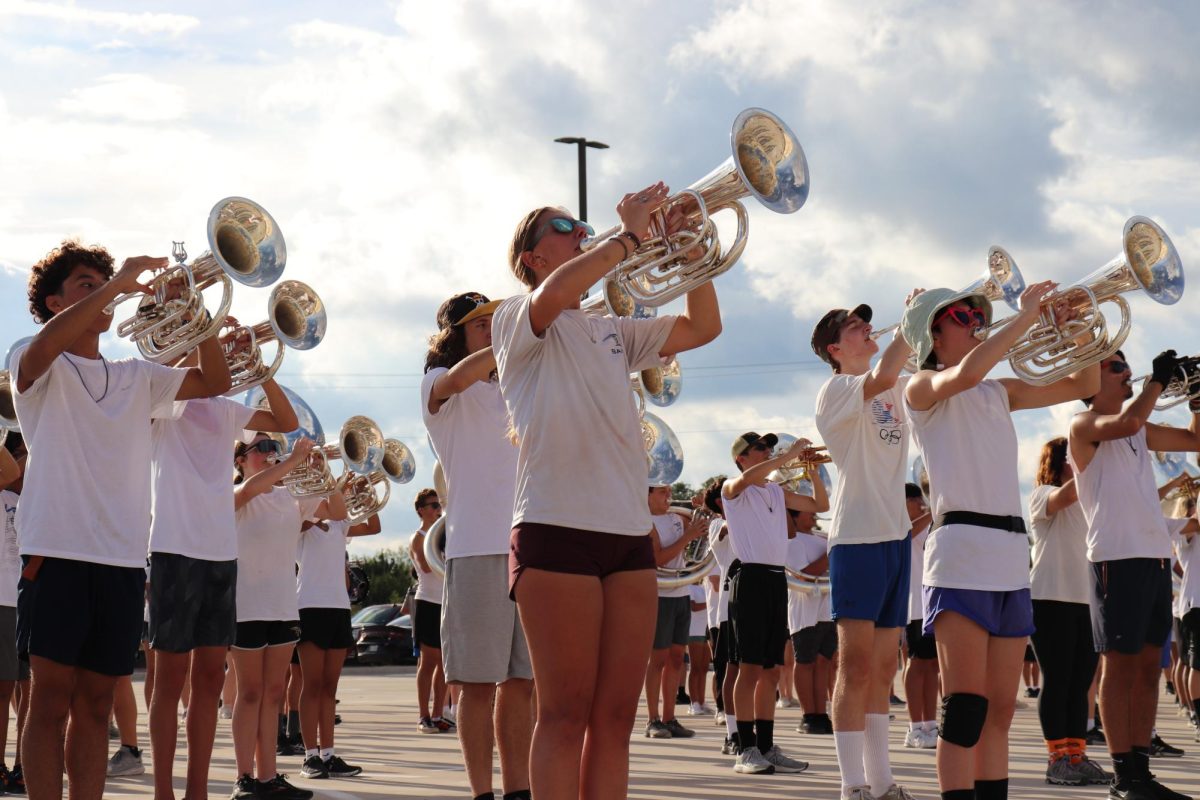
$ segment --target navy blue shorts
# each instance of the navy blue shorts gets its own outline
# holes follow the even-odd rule
[[[933,622],[942,611],[956,612],[970,620],[988,632],[990,636],[1006,638],[1028,637],[1034,633],[1033,612],[1030,589],[1003,591],[975,590],[925,586],[922,590],[925,614],[923,628],[925,634],[932,635],[934,631]]]
[[[835,544],[829,551],[829,571],[831,586],[831,611],[834,621],[842,618],[873,621],[877,628],[902,628],[908,622],[911,551],[911,543],[907,536],[902,539],[884,542],[864,544]]]
[[[1169,559],[1133,558],[1091,564],[1093,576],[1093,596],[1091,605],[1093,636],[1097,653],[1113,651],[1130,655],[1139,654],[1145,646],[1161,647],[1168,642],[1171,629],[1171,579]]]

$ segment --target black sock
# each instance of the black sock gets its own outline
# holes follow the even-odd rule
[[[286,733],[289,739],[293,739],[299,736],[300,730],[299,714],[297,710],[288,711],[286,723]]]
[[[1134,756],[1132,752],[1123,752],[1121,753],[1111,753],[1111,759],[1116,780],[1120,784],[1126,784],[1131,780],[1138,775],[1136,768]]]
[[[278,726],[277,736],[280,740],[286,738],[287,724],[287,719],[284,714],[280,713],[277,718],[277,728]]]
[[[138,747],[132,745],[122,744],[121,746],[135,756],[140,758],[141,752]]]
[[[756,734],[758,746],[761,752],[766,753],[772,748],[773,742],[774,720],[760,720],[755,721]]]
[[[978,800],[1007,800],[1009,779],[1005,778],[996,780],[977,780],[975,784],[975,797]]]
[[[530,789],[525,789],[503,794],[503,800],[531,800],[531,793]]]
[[[1148,747],[1135,746],[1131,747],[1132,755],[1132,759],[1135,771],[1132,777],[1149,777],[1150,773],[1149,767],[1150,751]]]
[[[495,800],[495,796],[494,792],[489,792],[478,795],[473,800]]]
[[[1192,703],[1193,707],[1193,712],[1196,717],[1200,719],[1200,699],[1193,699]]]
[[[738,741],[741,748],[745,749],[756,746],[755,725],[754,721],[746,721],[738,719],[737,723]]]
[[[941,792],[941,800],[976,800],[976,794],[974,788],[970,789],[960,789]]]

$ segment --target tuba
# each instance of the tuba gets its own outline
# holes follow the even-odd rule
[[[446,570],[445,545],[446,527],[446,517],[444,513],[431,527],[424,539],[423,548],[425,559],[432,573],[440,577],[444,577]]]
[[[683,566],[678,568],[660,566],[656,568],[657,587],[661,591],[667,591],[700,582],[711,572],[715,557],[710,548],[708,535],[693,539],[684,549],[682,553]],[[703,507],[694,509],[678,506],[672,506],[669,513],[681,515],[693,522],[699,520],[710,521],[713,515]]]
[[[669,485],[675,483],[683,472],[683,451],[677,436],[663,420],[654,414],[645,412],[641,421],[643,440],[648,463],[648,484]]]
[[[778,213],[793,213],[804,205],[809,192],[809,172],[805,155],[795,135],[781,119],[762,108],[748,108],[735,117],[730,136],[732,153],[728,159],[705,177],[664,201],[652,214],[649,238],[630,256],[618,264],[605,280],[600,302],[615,310],[623,305],[622,295],[634,303],[652,307],[662,306],[727,271],[742,255],[748,236],[748,213],[740,201],[751,194],[769,209]],[[722,248],[713,215],[725,209],[733,210],[737,220],[737,237],[728,248]],[[676,208],[685,215],[683,230],[667,235],[667,217]],[[594,236],[591,242],[600,242],[618,232],[618,227]],[[688,253],[698,247],[704,254],[696,260],[689,260]]]
[[[1166,305],[1175,304],[1182,296],[1185,284],[1181,260],[1170,239],[1160,226],[1147,217],[1135,216],[1125,222],[1122,239],[1122,251],[1117,257],[1076,284],[1056,292],[1042,300],[1040,319],[1009,349],[1008,357],[1013,373],[1032,385],[1047,385],[1109,357],[1121,347],[1130,332],[1131,318],[1128,302],[1120,295],[1139,288],[1156,302]],[[1060,326],[1055,321],[1054,306],[1065,302],[1077,315]],[[1110,333],[1103,309],[1104,303],[1115,306],[1120,318],[1119,327]],[[1090,334],[1092,339],[1081,344],[1075,340]]]
[[[268,304],[268,320],[253,326],[240,326],[230,329],[222,337],[222,345],[231,375],[232,387],[226,394],[235,394],[257,386],[273,377],[281,366],[286,348],[308,350],[317,346],[324,337],[327,324],[327,315],[322,301],[315,291],[300,281],[289,280],[281,283],[271,292]],[[262,346],[272,341],[276,342],[276,352],[270,365],[263,359]]]
[[[169,362],[186,353],[222,329],[232,301],[232,280],[253,287],[268,286],[279,278],[286,264],[285,243],[277,223],[261,206],[243,197],[228,197],[215,204],[208,217],[207,234],[210,249],[190,264],[185,264],[187,254],[182,242],[173,242],[172,255],[177,263],[152,278],[149,284],[152,293],[129,292],[114,299],[105,310],[111,315],[119,304],[133,298],[140,298],[136,313],[117,325],[116,335],[133,339],[144,357],[160,362]],[[221,298],[215,314],[208,316],[203,291],[220,284]]]
[[[1181,358],[1178,371],[1170,380],[1160,395],[1159,401],[1155,405],[1156,410],[1166,410],[1200,397],[1200,355]],[[1151,375],[1144,375],[1134,381],[1147,381]]]
[[[348,470],[337,480],[337,489],[342,492],[348,511],[348,517],[352,524],[360,523],[382,510],[390,498],[390,483],[403,484],[412,480],[416,470],[415,459],[407,446],[395,439],[386,439],[380,468],[362,474],[347,462]]]
[[[647,368],[631,377],[632,390],[644,399],[638,406],[644,411],[644,403],[647,399],[652,404],[659,407],[666,407],[671,405],[677,400],[682,388],[682,377],[681,368],[676,356],[664,361],[660,366]]]

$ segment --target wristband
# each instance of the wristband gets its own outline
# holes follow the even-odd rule
[[[628,258],[630,254],[630,250],[623,237],[619,235],[614,235],[607,240],[617,243],[622,247],[623,251],[622,261]]]
[[[627,230],[623,230],[617,235],[627,237],[634,244],[634,251],[641,247],[641,241],[639,237],[631,231]]]

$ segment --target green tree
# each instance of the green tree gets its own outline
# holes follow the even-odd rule
[[[681,481],[676,483],[671,486],[671,496],[673,505],[681,505],[686,507],[690,507],[692,498],[696,490],[689,484]]]
[[[356,560],[366,573],[371,586],[367,598],[367,604],[402,603],[409,589],[415,582],[412,565],[409,559],[407,551],[398,548],[382,550],[372,555]]]

